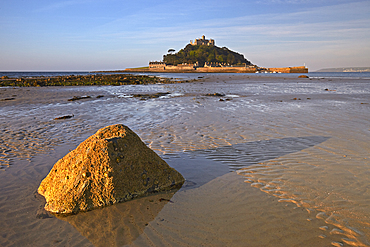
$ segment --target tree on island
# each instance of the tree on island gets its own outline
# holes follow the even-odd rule
[[[169,51],[175,52],[173,49],[168,50],[169,54],[163,56],[163,62],[169,65],[176,65],[185,63],[189,64],[193,64],[198,62],[200,66],[204,66],[205,62],[212,63],[217,63],[233,65],[240,65],[244,64],[249,65],[253,64],[245,58],[244,55],[232,51],[225,47],[220,48],[216,46],[198,45],[194,45],[188,44],[185,48],[174,54]]]

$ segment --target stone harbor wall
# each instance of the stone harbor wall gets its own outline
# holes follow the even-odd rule
[[[300,66],[296,67],[292,67],[278,68],[268,68],[267,70],[268,72],[272,72],[289,73],[308,73],[308,68],[307,68],[304,66]]]

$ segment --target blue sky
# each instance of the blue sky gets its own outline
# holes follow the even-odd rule
[[[0,0],[0,71],[75,71],[114,70],[147,65],[149,61],[159,61],[169,48],[178,50],[186,46],[189,42],[204,35],[215,40],[217,46],[225,46],[242,54],[253,63],[265,67],[280,67],[305,65],[312,71],[322,68],[370,66],[370,1],[356,0],[221,0],[185,1],[140,0],[130,1],[106,0]]]

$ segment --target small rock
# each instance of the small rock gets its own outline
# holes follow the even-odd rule
[[[70,101],[74,101],[78,100],[91,98],[91,96],[73,96],[73,98],[67,100]]]
[[[74,117],[74,115],[67,115],[63,116],[54,118],[54,120],[58,120],[69,119]]]
[[[209,93],[209,94],[204,95],[207,96],[216,96],[221,97],[225,96],[225,94],[219,93],[212,93],[214,94]]]
[[[4,98],[6,99],[1,99],[0,101],[6,101],[15,100],[15,98]]]
[[[305,75],[302,75],[298,76],[298,78],[309,78],[309,76]]]
[[[157,98],[162,97],[160,96],[165,96],[171,93],[167,92],[157,92],[159,93],[149,94],[134,94],[133,97],[137,98],[141,98],[139,99],[143,100]]]

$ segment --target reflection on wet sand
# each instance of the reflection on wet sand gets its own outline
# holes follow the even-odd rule
[[[68,222],[92,243],[96,246],[121,246],[131,244],[139,235],[143,233],[144,229],[158,214],[167,203],[174,203],[170,200],[176,191],[169,191],[171,192],[154,194],[149,196],[122,203],[121,203],[87,212],[80,213],[76,215],[66,216],[56,216],[60,219]]]

